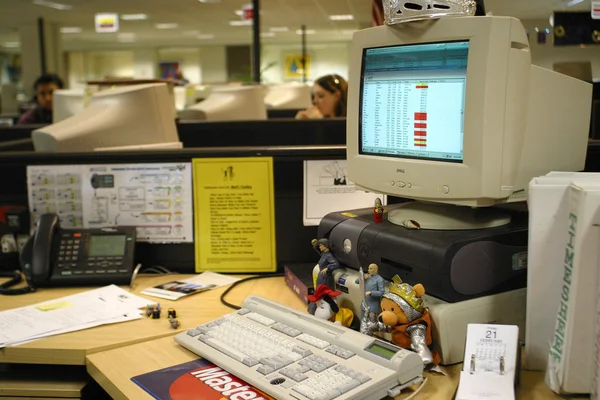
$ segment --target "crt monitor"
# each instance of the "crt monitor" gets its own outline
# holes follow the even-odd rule
[[[117,148],[123,146],[161,144],[179,142],[173,110],[173,100],[165,83],[156,83],[127,86],[98,92],[92,96],[87,107],[77,114],[60,122],[32,131],[32,140],[36,151],[51,152],[67,152],[92,151],[98,148]]]
[[[254,85],[250,86],[235,86],[217,87],[213,88],[209,96],[205,100],[182,111],[178,112],[178,117],[182,120],[232,121],[259,120],[267,120],[267,115],[266,106],[264,103],[264,88],[259,85]]]
[[[53,123],[56,123],[66,119],[80,112],[84,109],[85,97],[85,90],[81,89],[58,89],[53,92],[53,105],[52,109],[53,113]]]
[[[529,180],[552,171],[583,171],[587,144],[592,86],[582,81],[533,65],[526,32],[520,21],[509,16],[443,17],[426,25],[419,23],[376,27],[356,32],[353,38],[350,61],[347,124],[347,150],[349,179],[365,190],[417,200],[389,214],[389,221],[403,225],[408,220],[418,220],[422,228],[449,229],[464,229],[505,225],[510,219],[493,205],[525,201]]]

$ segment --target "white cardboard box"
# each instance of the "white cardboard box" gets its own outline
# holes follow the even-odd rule
[[[600,186],[595,182],[587,180],[575,180],[569,188],[569,210],[567,225],[563,227],[567,236],[562,257],[562,279],[559,290],[550,291],[546,294],[549,299],[553,296],[558,298],[559,303],[546,372],[546,384],[556,393],[588,393],[592,391],[593,364],[595,344],[596,307],[598,291],[598,262],[600,254]]]
[[[546,176],[535,178],[530,182],[528,196],[529,219],[528,242],[528,261],[527,304],[525,338],[525,369],[545,371],[548,360],[548,354],[556,323],[556,314],[560,303],[558,295],[549,295],[549,293],[557,293],[561,289],[564,267],[563,262],[567,232],[570,185],[573,179],[595,181],[600,185],[600,174],[592,173],[551,172]]]

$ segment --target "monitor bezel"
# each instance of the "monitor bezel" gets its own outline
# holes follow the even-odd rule
[[[518,146],[522,141],[525,124],[521,126],[509,126],[512,122],[501,110],[527,109],[529,99],[527,95],[514,96],[527,88],[531,64],[529,51],[516,55],[511,50],[528,49],[528,41],[522,24],[517,19],[509,17],[450,17],[436,21],[426,28],[422,26],[381,26],[359,31],[354,34],[350,56],[347,131],[347,151],[349,178],[358,186],[366,190],[401,197],[462,205],[473,205],[494,204],[487,199],[506,198],[512,194],[512,187],[506,184],[508,174],[503,170],[515,164],[507,158],[520,156]],[[363,49],[404,44],[459,41],[470,41],[465,102],[465,113],[463,155],[463,163],[456,163],[417,159],[383,157],[383,156],[359,154],[358,113]]]

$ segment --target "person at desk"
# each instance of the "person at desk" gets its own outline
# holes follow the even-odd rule
[[[342,117],[346,117],[347,99],[347,95],[348,85],[346,80],[340,76],[335,74],[324,76],[316,80],[312,89],[312,98],[313,105],[307,109],[299,111],[296,116],[296,119],[316,119]]]
[[[53,121],[53,91],[64,87],[64,83],[58,75],[54,74],[45,74],[39,77],[38,77],[34,84],[35,98],[34,97],[36,105],[22,114],[18,121],[18,125],[31,124],[51,124]]]

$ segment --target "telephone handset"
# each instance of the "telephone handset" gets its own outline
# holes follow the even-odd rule
[[[136,233],[135,227],[117,227],[94,229],[60,229],[59,220],[57,214],[41,214],[35,233],[27,242],[21,251],[20,262],[22,271],[28,284],[28,289],[14,289],[6,290],[6,286],[0,286],[0,294],[17,294],[30,292],[39,287],[48,287],[82,285],[129,284],[133,272],[134,252]]]

